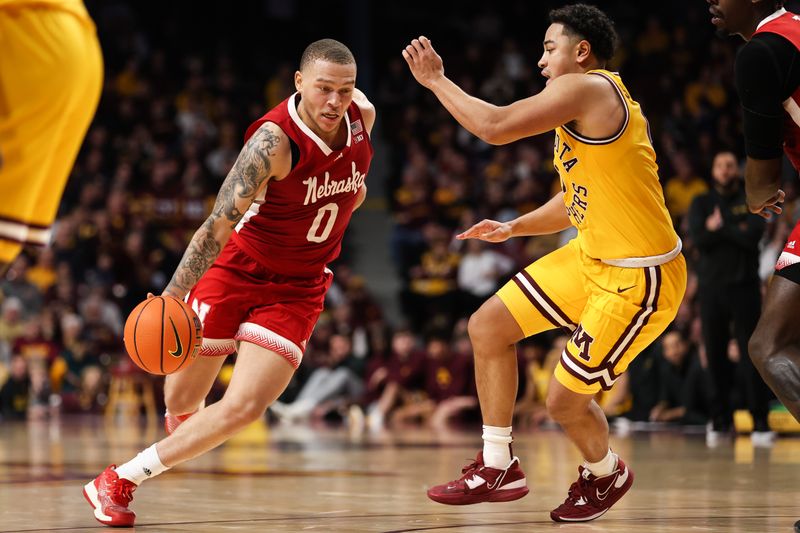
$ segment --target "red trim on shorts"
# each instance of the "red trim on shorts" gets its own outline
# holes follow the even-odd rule
[[[234,340],[250,342],[256,345],[271,351],[283,357],[291,364],[294,369],[298,368],[302,359],[303,354],[301,349],[293,342],[278,334],[262,326],[252,323],[242,323]]]
[[[208,356],[212,357],[217,356],[226,356],[234,352],[236,349],[235,341],[232,339],[204,339],[201,347],[199,351],[199,356]]]

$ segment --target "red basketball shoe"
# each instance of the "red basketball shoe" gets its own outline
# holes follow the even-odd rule
[[[194,412],[182,415],[174,415],[168,412],[165,413],[164,427],[167,434],[170,435],[176,430],[178,426],[198,411],[194,411]]]
[[[621,459],[617,458],[617,466],[614,472],[601,477],[597,477],[584,467],[579,465],[579,478],[569,489],[568,496],[564,503],[550,513],[551,519],[558,522],[580,522],[593,520],[603,515],[629,490],[632,485],[634,477],[633,473],[624,463]]]
[[[481,451],[473,462],[462,469],[462,476],[458,479],[449,483],[432,487],[426,492],[429,498],[437,502],[450,505],[464,505],[485,502],[504,502],[516,500],[526,495],[530,491],[527,487],[525,475],[520,466],[519,460],[516,456],[504,470],[485,466]]]
[[[133,493],[138,486],[129,480],[119,477],[115,471],[116,465],[110,465],[96,478],[84,486],[83,495],[94,509],[94,517],[102,524],[114,527],[128,527],[133,526],[135,519],[135,513],[127,508],[133,497]]]

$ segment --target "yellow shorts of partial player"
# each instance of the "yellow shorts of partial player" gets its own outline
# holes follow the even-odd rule
[[[593,394],[602,389],[608,390],[636,356],[659,336],[675,318],[684,295],[687,277],[685,260],[682,255],[662,265],[643,268],[625,268],[608,265],[583,253],[575,239],[566,245],[534,262],[516,275],[497,293],[516,320],[526,337],[555,328],[563,328],[570,337],[555,370],[555,377],[563,385],[576,393]]]
[[[5,7],[0,6],[0,178],[0,262],[11,262],[24,244],[47,244],[51,229],[65,185],[97,106],[101,92],[103,76],[102,55],[92,20],[67,11],[41,6]]]

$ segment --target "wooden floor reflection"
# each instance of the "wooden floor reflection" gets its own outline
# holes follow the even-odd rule
[[[565,530],[571,532],[792,532],[792,525],[800,516],[798,493],[800,466],[800,438],[779,439],[772,449],[754,449],[746,436],[709,450],[701,436],[659,433],[613,438],[613,446],[637,474],[633,489],[612,511],[593,523],[560,525],[550,522],[548,512],[565,498],[567,488],[576,477],[578,454],[559,431],[542,431],[516,435],[515,448],[531,485],[531,494],[516,502],[451,508],[428,501],[424,492],[429,485],[452,479],[481,446],[479,432],[438,432],[419,430],[350,436],[345,430],[302,427],[270,427],[257,423],[228,444],[139,487],[132,508],[138,513],[136,530],[160,532],[251,531],[434,532],[528,532]],[[81,494],[81,486],[110,462],[123,462],[162,434],[160,428],[121,423],[106,426],[101,418],[81,418],[52,423],[0,423],[0,532],[101,530]]]

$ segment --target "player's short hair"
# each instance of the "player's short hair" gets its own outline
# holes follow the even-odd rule
[[[579,37],[588,41],[595,56],[603,62],[610,60],[614,55],[618,41],[618,37],[612,21],[606,14],[595,6],[584,4],[573,4],[549,11],[549,17],[550,23],[559,23],[563,25],[565,33]]]
[[[308,65],[317,60],[321,60],[337,64],[355,64],[355,59],[349,48],[340,42],[333,39],[321,39],[308,45],[302,55],[299,66],[301,71]]]

